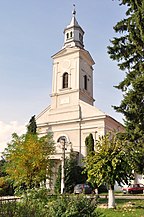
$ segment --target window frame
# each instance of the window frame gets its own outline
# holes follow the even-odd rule
[[[68,72],[64,72],[62,82],[62,89],[68,88]]]

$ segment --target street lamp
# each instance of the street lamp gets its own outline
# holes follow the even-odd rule
[[[65,140],[63,139],[61,139],[60,142],[62,146],[62,154],[61,169],[61,194],[65,193],[64,192],[65,186],[65,175],[64,171],[65,165]]]
[[[95,139],[94,137],[95,141],[95,145],[96,144],[97,136],[97,131],[94,132]]]

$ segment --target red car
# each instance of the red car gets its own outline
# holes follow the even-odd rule
[[[140,194],[144,193],[144,185],[142,184],[131,184],[131,185],[122,189],[122,190],[124,194],[128,193],[133,194],[139,194],[140,192]]]

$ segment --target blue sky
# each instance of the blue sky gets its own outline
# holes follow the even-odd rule
[[[18,127],[27,123],[32,115],[37,115],[46,107],[50,104],[50,100],[52,73],[52,61],[51,56],[62,48],[64,40],[63,30],[70,22],[72,15],[73,4],[75,4],[77,13],[76,16],[78,22],[85,31],[84,39],[85,49],[89,51],[95,61],[94,72],[94,90],[95,106],[119,121],[122,121],[122,116],[114,111],[111,105],[119,105],[121,98],[121,93],[113,87],[121,81],[124,75],[117,67],[117,63],[112,61],[107,54],[107,47],[110,43],[109,40],[116,36],[113,27],[118,21],[125,17],[125,7],[119,5],[119,1],[105,0],[74,0],[51,0],[5,0],[0,2],[0,102],[0,129],[4,129],[8,125],[12,130],[16,130],[11,123],[18,123],[14,125]],[[0,142],[2,142],[2,134],[0,131]]]

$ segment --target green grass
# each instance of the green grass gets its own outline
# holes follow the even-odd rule
[[[105,206],[106,208],[107,204],[107,199],[101,199],[100,197],[99,202],[98,210],[99,210],[107,217],[144,217],[144,200],[136,199],[116,199],[116,209],[99,208]]]

